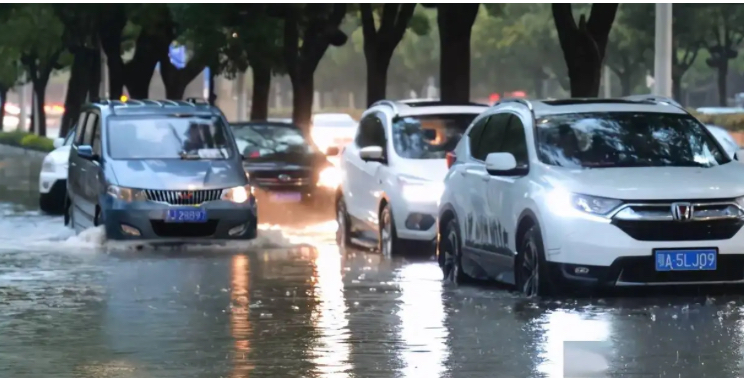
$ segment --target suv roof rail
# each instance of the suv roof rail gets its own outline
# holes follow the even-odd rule
[[[208,102],[202,98],[194,97],[188,97],[190,98],[186,98],[185,101],[191,104],[198,105],[204,105],[208,104]]]
[[[525,99],[521,98],[505,98],[507,99],[502,99],[493,104],[492,106],[497,106],[506,103],[519,103],[526,106],[531,112],[533,111],[533,107],[531,102]]]
[[[384,105],[388,106],[392,108],[394,112],[397,112],[398,107],[397,106],[394,101],[388,100],[381,100],[374,103],[369,107],[371,108],[380,105]]]
[[[646,102],[650,102],[667,104],[672,105],[684,109],[684,107],[673,99],[671,98],[649,94],[642,95],[634,95],[622,97],[622,99],[630,101]]]

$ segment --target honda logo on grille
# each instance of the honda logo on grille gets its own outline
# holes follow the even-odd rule
[[[673,203],[671,206],[672,216],[674,220],[682,222],[688,221],[692,219],[692,204],[684,202],[680,202],[678,203]]]
[[[184,200],[192,199],[193,197],[193,192],[181,192],[180,194],[179,192],[178,198]]]
[[[285,174],[280,174],[278,177],[279,180],[285,182],[290,181],[291,179],[291,177],[289,175]]]

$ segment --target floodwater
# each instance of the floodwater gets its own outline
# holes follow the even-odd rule
[[[0,377],[164,377],[465,377],[525,378],[530,377],[743,377],[744,301],[740,295],[647,295],[593,299],[529,300],[494,286],[456,287],[442,282],[440,271],[434,261],[388,259],[366,251],[339,251],[334,242],[335,223],[331,221],[280,227],[263,225],[257,241],[215,248],[137,251],[124,245],[107,244],[100,229],[91,229],[75,237],[62,224],[62,218],[40,215],[34,207],[35,194],[0,190]]]

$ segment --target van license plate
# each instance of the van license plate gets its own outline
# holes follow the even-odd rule
[[[169,209],[166,214],[165,221],[171,223],[203,223],[207,221],[207,215],[205,210],[201,209]]]
[[[688,271],[703,270],[708,271],[717,269],[717,249],[690,249],[668,250],[655,250],[655,259],[656,271]]]

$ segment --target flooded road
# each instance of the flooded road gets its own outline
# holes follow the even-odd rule
[[[456,287],[442,283],[439,269],[433,261],[390,260],[364,251],[340,251],[334,246],[334,222],[321,222],[305,227],[263,227],[258,240],[248,244],[177,251],[138,251],[105,243],[97,228],[74,237],[62,224],[62,219],[40,215],[33,207],[33,201],[16,193],[0,205],[0,377],[334,377],[625,377],[742,377],[744,345],[744,300],[738,296],[652,296],[551,301],[527,300],[495,287]]]

